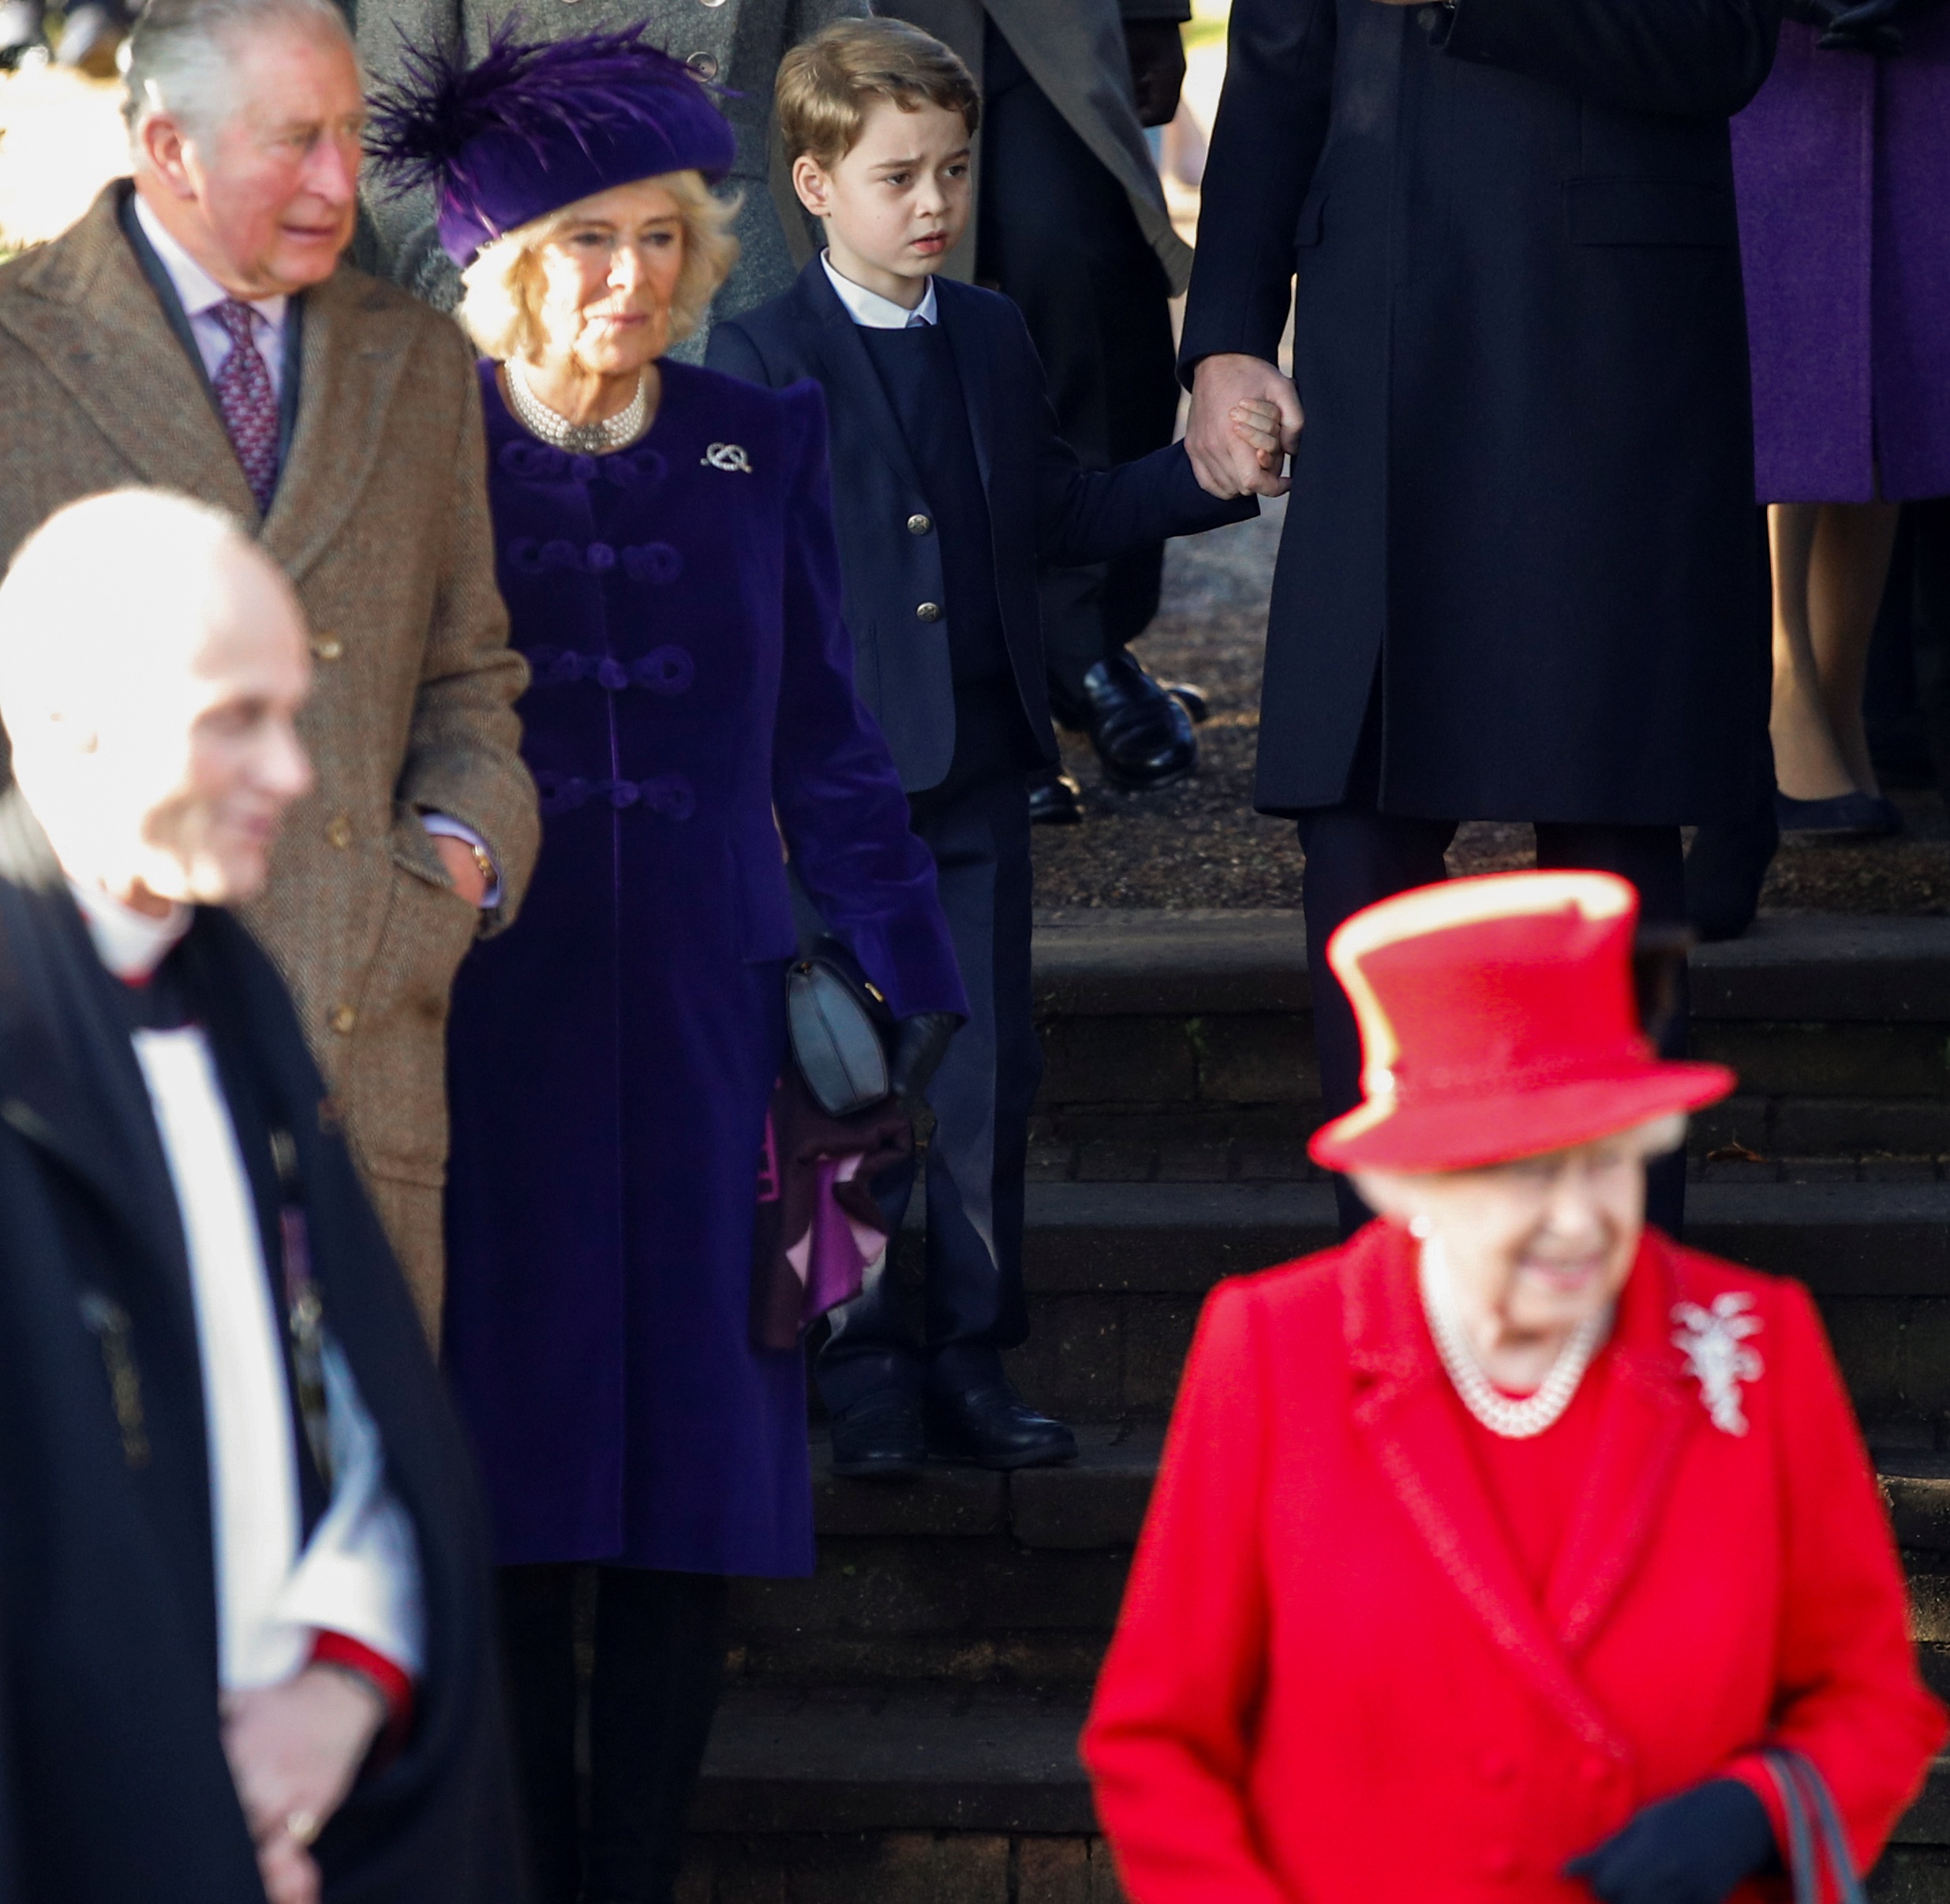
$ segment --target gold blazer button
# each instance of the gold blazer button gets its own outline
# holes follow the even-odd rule
[[[316,658],[324,662],[335,662],[342,657],[343,652],[343,642],[335,635],[327,634],[318,636],[312,643],[312,652]]]
[[[324,836],[328,844],[335,848],[342,850],[349,847],[354,840],[354,829],[348,816],[342,814],[334,817],[324,829]]]
[[[930,533],[933,526],[931,518],[925,514],[915,513],[907,518],[907,527],[910,533],[917,537],[924,536]]]
[[[942,612],[940,604],[930,601],[925,601],[917,605],[915,612],[917,619],[924,623],[934,623],[940,619]]]
[[[357,1017],[355,1009],[349,1004],[342,1004],[334,1008],[328,1018],[329,1028],[335,1034],[342,1036],[350,1034],[356,1026]]]

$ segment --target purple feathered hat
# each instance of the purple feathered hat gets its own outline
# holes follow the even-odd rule
[[[735,155],[735,134],[704,87],[684,65],[643,41],[644,25],[545,43],[518,41],[515,19],[496,29],[485,57],[470,68],[453,56],[405,47],[402,78],[375,93],[367,147],[396,196],[426,185],[436,191],[438,231],[444,249],[461,266],[507,231],[600,191],[645,178],[694,169],[715,183],[728,172]]]

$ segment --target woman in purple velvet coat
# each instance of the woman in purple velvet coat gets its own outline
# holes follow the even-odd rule
[[[825,413],[815,386],[775,392],[658,358],[702,315],[734,252],[726,206],[706,185],[731,162],[731,130],[685,69],[626,33],[530,48],[501,42],[469,73],[419,60],[406,88],[380,102],[380,150],[403,177],[438,179],[443,240],[466,270],[461,318],[488,356],[481,369],[500,581],[533,681],[520,708],[545,821],[545,844],[522,921],[465,965],[453,999],[446,1359],[481,1453],[503,1566],[504,1623],[541,1896],[550,1904],[631,1904],[669,1896],[721,1670],[726,1576],[804,1574],[814,1561],[803,1357],[752,1347],[747,1323],[758,1163],[769,1096],[785,1059],[783,970],[795,948],[785,858],[904,1022],[893,1068],[916,1090],[965,1004],[926,851],[916,842],[885,743],[855,697],[829,498]],[[577,1566],[597,1563],[592,1826],[585,1859],[577,1845],[572,1602]]]
[[[1889,831],[1900,823],[1878,789],[1862,722],[1862,696],[1867,653],[1894,541],[1899,503],[1950,493],[1950,6],[1924,0],[1790,0],[1772,77],[1731,128],[1752,353],[1758,497],[1769,509],[1775,574],[1775,679],[1772,725],[1783,829],[1835,832]]]

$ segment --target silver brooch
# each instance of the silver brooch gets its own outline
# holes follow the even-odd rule
[[[700,463],[722,471],[748,473],[752,473],[752,467],[747,452],[742,446],[734,443],[715,443],[709,445]]]
[[[1755,1382],[1763,1372],[1762,1358],[1746,1341],[1762,1329],[1761,1319],[1751,1314],[1752,1296],[1733,1291],[1716,1297],[1709,1309],[1687,1301],[1675,1305],[1671,1319],[1679,1326],[1671,1340],[1685,1355],[1687,1372],[1700,1381],[1702,1401],[1715,1427],[1731,1435],[1745,1435],[1749,1425],[1743,1411],[1741,1383]]]

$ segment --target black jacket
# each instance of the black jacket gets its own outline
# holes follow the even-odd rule
[[[210,1502],[196,1337],[182,1225],[143,1079],[111,988],[39,829],[17,791],[0,796],[0,1827],[11,1821],[11,1844],[0,1844],[0,1895],[70,1904],[263,1904],[255,1857],[220,1745]],[[415,1525],[425,1588],[429,1656],[407,1745],[394,1763],[359,1785],[316,1847],[335,1904],[514,1904],[523,1895],[490,1629],[487,1549],[468,1462],[404,1285],[360,1185],[280,980],[245,930],[224,912],[200,910],[180,952],[218,1050],[246,1053],[270,1128],[238,1134],[247,1147],[283,1127],[294,1139],[315,1274],[327,1315],[384,1440],[391,1487]]]
[[[1233,0],[1226,79],[1212,138],[1181,362],[1229,351],[1274,359],[1292,306],[1294,375],[1307,418],[1271,604],[1256,799],[1270,811],[1337,802],[1379,678],[1383,808],[1421,817],[1651,824],[1701,821],[1744,810],[1762,757],[1769,679],[1764,569],[1754,500],[1750,399],[1727,120],[1761,85],[1773,57],[1776,0],[1458,0],[1453,13],[1357,0]]]
[[[939,538],[910,531],[911,519],[934,515],[924,476],[915,469],[901,432],[854,324],[816,256],[790,290],[757,309],[714,325],[706,360],[710,367],[777,389],[809,378],[824,387],[829,417],[836,519],[843,564],[845,618],[855,643],[858,688],[885,732],[906,790],[934,787],[946,776],[955,745],[955,708],[947,635],[941,623],[917,619],[917,606],[943,600]],[[998,600],[1013,672],[1030,732],[1046,761],[1057,757],[1047,701],[1037,585],[1039,565],[1094,563],[1257,514],[1252,500],[1218,501],[1200,488],[1179,444],[1107,471],[1086,472],[1058,433],[1039,359],[1017,308],[1001,295],[937,277],[938,315],[953,350],[989,505]]]

